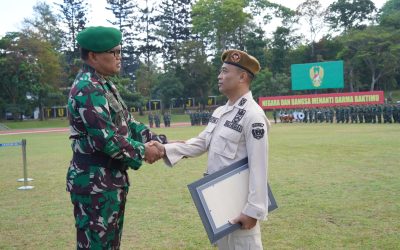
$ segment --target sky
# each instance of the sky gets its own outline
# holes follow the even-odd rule
[[[20,30],[22,21],[26,18],[29,18],[33,16],[33,7],[39,0],[0,0],[0,37],[4,36],[6,32],[15,31]],[[110,26],[110,24],[106,21],[113,18],[111,11],[105,9],[106,5],[106,0],[88,0],[89,7],[92,11],[88,14],[88,22],[87,26],[95,26],[99,25]],[[305,0],[269,0],[272,2],[277,3],[290,8],[294,9]],[[382,7],[386,0],[373,0],[373,1],[378,9]],[[61,3],[63,0],[40,0],[47,3],[51,6],[54,6],[53,3]],[[321,3],[324,9],[335,0],[321,0]],[[136,0],[140,4],[144,4],[144,0]],[[53,9],[55,13],[57,11]]]

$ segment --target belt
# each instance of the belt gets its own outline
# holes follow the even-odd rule
[[[79,164],[92,165],[99,165],[102,167],[109,169],[117,169],[121,171],[125,171],[128,169],[127,165],[120,160],[114,159],[112,158],[108,155],[102,152],[98,151],[95,152],[90,154],[83,154],[78,152],[74,152],[73,155],[73,162],[74,162],[79,165]]]

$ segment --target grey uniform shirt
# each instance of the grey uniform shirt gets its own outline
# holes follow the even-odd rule
[[[197,137],[190,139],[184,143],[174,143],[165,145],[166,155],[165,163],[170,166],[174,165],[184,157],[196,157],[208,151],[208,156],[207,173],[211,174],[230,165],[248,156],[249,171],[249,190],[247,203],[241,212],[259,220],[265,220],[268,213],[267,182],[268,158],[268,132],[270,124],[262,109],[253,99],[250,91],[244,95],[233,105],[227,104],[216,109],[212,115],[207,126]]]

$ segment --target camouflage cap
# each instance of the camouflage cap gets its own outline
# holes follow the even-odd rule
[[[77,36],[77,41],[80,46],[85,49],[90,51],[97,52],[104,52],[109,50],[120,44],[122,37],[122,33],[117,28],[98,26],[93,27],[89,27],[81,31]]]
[[[256,74],[260,71],[260,65],[257,59],[243,51],[237,50],[227,50],[221,55],[222,62],[229,64],[234,65],[245,70],[254,76]]]

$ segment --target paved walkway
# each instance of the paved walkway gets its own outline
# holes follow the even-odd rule
[[[0,131],[0,136],[5,135],[9,135],[28,134],[38,134],[43,133],[62,132],[68,132],[69,130],[69,128],[42,128],[38,129],[16,129],[4,130]],[[190,123],[188,122],[180,122],[178,123],[171,123],[171,127],[183,127],[190,126]],[[163,126],[165,125],[161,124],[161,128],[165,127]]]

